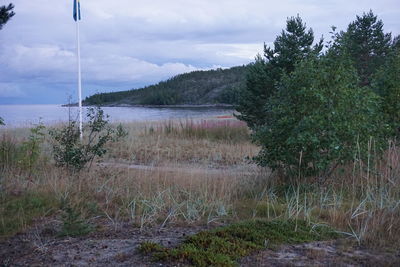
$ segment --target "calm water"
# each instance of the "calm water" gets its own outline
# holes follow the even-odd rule
[[[115,122],[149,121],[173,119],[197,118],[202,117],[209,117],[221,115],[229,115],[233,113],[233,111],[228,109],[216,108],[155,108],[133,107],[103,107],[104,112],[110,116],[110,121]],[[0,117],[2,117],[8,127],[20,127],[31,126],[38,123],[40,121],[47,125],[68,121],[69,113],[73,119],[77,118],[77,114],[78,108],[74,107],[73,108],[63,107],[60,105],[0,105]],[[84,115],[86,113],[84,107]]]

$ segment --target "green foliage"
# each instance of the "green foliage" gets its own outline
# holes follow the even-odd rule
[[[283,70],[284,73],[289,73],[293,71],[295,67],[295,64],[304,59],[311,54],[318,54],[322,49],[323,40],[322,39],[314,46],[312,46],[314,41],[313,29],[306,30],[306,24],[302,22],[302,19],[298,16],[288,18],[286,26],[286,31],[282,29],[281,35],[277,36],[274,42],[274,49],[268,47],[264,44],[264,54],[267,62],[268,62],[275,68],[279,70]],[[281,73],[275,72],[278,77],[283,74]]]
[[[55,209],[57,205],[57,201],[53,198],[47,195],[37,194],[29,194],[29,193],[22,196],[14,197],[6,197],[0,194],[0,236],[8,236],[14,234],[30,225],[34,219],[40,216],[48,215],[51,211]]]
[[[0,125],[5,125],[4,120],[1,116],[0,119]]]
[[[319,175],[326,176],[338,165],[352,160],[355,154],[365,155],[368,149],[368,145],[372,137],[377,151],[381,148],[380,144],[384,143],[385,131],[379,111],[379,102],[377,97],[372,91],[358,87],[358,76],[348,60],[327,56],[320,58],[313,56],[299,63],[293,73],[283,77],[279,92],[267,103],[268,117],[267,123],[258,129],[254,135],[255,141],[263,147],[256,160],[262,165],[267,165],[273,169],[282,169],[289,175]]]
[[[283,244],[294,244],[322,240],[335,239],[339,236],[330,228],[325,226],[313,227],[304,221],[265,221],[257,220],[238,223],[208,231],[204,231],[189,237],[180,245],[176,248],[168,249],[154,243],[145,242],[138,249],[144,253],[151,253],[156,260],[169,261],[188,263],[195,266],[237,266],[236,260],[267,247],[272,247]]]
[[[255,126],[263,124],[265,117],[265,104],[270,96],[275,92],[275,84],[276,82],[272,76],[270,70],[273,69],[262,57],[258,55],[255,62],[249,65],[246,80],[246,87],[243,87],[239,95],[239,98],[235,107],[238,112],[237,118],[246,122],[250,128],[254,128]]]
[[[144,105],[174,105],[178,104],[182,102],[182,99],[178,92],[174,90],[176,89],[170,88],[163,88],[163,86],[160,87],[163,89],[157,90],[153,90],[149,93],[143,96],[143,98],[139,100],[139,104]]]
[[[160,252],[165,250],[165,248],[159,244],[152,242],[144,242],[140,244],[138,248],[139,251],[144,254],[147,254],[155,252]]]
[[[293,71],[295,64],[311,54],[318,54],[322,48],[322,38],[318,44],[313,47],[314,37],[312,29],[306,30],[306,26],[298,15],[297,17],[288,18],[286,29],[274,40],[274,49],[268,47],[264,44],[264,58],[257,56],[255,62],[249,66],[247,75],[246,84],[242,91],[235,109],[240,113],[237,117],[247,123],[251,129],[264,124],[267,114],[265,109],[265,105],[270,97],[277,91],[277,86],[283,74],[287,74]]]
[[[41,146],[44,141],[45,137],[45,132],[44,134],[45,126],[41,123],[40,123],[35,127],[30,129],[31,134],[29,135],[28,139],[23,142],[21,148],[23,157],[20,160],[20,164],[21,164],[23,168],[27,169],[31,172],[33,168],[37,162],[41,153]]]
[[[28,170],[30,175],[38,163],[42,152],[41,147],[45,139],[45,135],[44,131],[45,127],[43,124],[38,124],[38,125],[30,129],[30,133],[29,137],[21,142],[14,137],[9,134],[5,133],[2,134],[0,142],[0,169],[4,169],[8,167],[17,167],[21,169]]]
[[[92,226],[86,223],[78,210],[69,205],[65,205],[63,208],[64,213],[62,217],[62,221],[63,223],[61,231],[58,234],[58,236],[63,237],[65,236],[74,237],[85,235],[91,232],[92,230]]]
[[[398,57],[390,56],[390,52],[397,49],[398,39],[392,40],[390,34],[383,33],[383,24],[371,11],[360,16],[349,25],[346,32],[337,33],[333,32],[333,41],[329,42],[328,51],[324,56],[320,56],[322,40],[313,47],[314,36],[311,29],[307,31],[299,17],[288,19],[286,29],[275,40],[273,49],[265,47],[263,59],[259,55],[253,64],[248,67],[247,86],[241,95],[237,109],[240,113],[237,118],[245,121],[252,128],[254,141],[263,147],[257,159],[259,164],[284,171],[289,175],[319,175],[324,178],[337,166],[353,159],[356,153],[362,159],[372,145],[377,152],[381,151],[382,145],[388,136],[388,128],[381,111],[386,114],[387,120],[393,129],[399,126],[397,90],[398,70]],[[375,92],[382,96],[382,106],[378,96],[368,87],[375,72],[386,60],[387,63],[376,76],[374,86]]]
[[[5,6],[0,6],[0,31],[4,25],[5,24],[15,15],[14,11],[13,13],[14,5],[10,3],[9,5]]]
[[[237,88],[240,88],[244,83],[246,67],[236,67],[228,69],[221,69],[205,71],[196,71],[175,76],[167,81],[163,81],[155,85],[148,86],[140,89],[118,92],[96,94],[85,99],[84,103],[90,105],[130,104],[135,105],[173,105],[196,104],[231,104],[236,100]]]
[[[216,103],[231,104],[237,104],[239,100],[241,89],[241,84],[237,85],[239,86],[227,86],[223,89],[222,89],[220,94],[215,98]]]
[[[122,139],[128,136],[129,133],[127,131],[121,123],[119,124],[118,125],[115,130],[115,136],[114,140],[116,141],[120,139]]]
[[[372,86],[376,93],[381,96],[382,100],[381,108],[384,114],[385,114],[386,120],[391,127],[392,135],[399,136],[400,124],[400,48],[399,48],[389,55],[386,62],[377,72],[372,83]]]
[[[369,86],[373,75],[380,66],[384,63],[385,59],[390,50],[391,44],[391,33],[383,33],[383,22],[376,17],[371,10],[361,16],[357,16],[355,21],[350,23],[346,31],[335,35],[334,46],[338,53],[342,55],[345,55],[352,60],[360,78],[360,86]]]
[[[105,145],[113,139],[114,130],[109,126],[107,118],[104,113],[100,108],[89,108],[87,115],[88,122],[84,129],[85,137],[82,143],[80,140],[80,133],[76,121],[70,121],[68,125],[62,128],[49,130],[50,135],[53,139],[53,154],[57,166],[66,167],[70,170],[75,171],[79,171],[85,167],[88,163],[92,163],[95,157],[102,157],[106,152]]]

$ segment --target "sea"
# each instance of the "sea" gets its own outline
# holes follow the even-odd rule
[[[104,113],[109,116],[109,121],[115,123],[122,122],[137,122],[156,121],[174,119],[182,119],[203,118],[232,115],[234,110],[228,108],[214,107],[164,107],[160,108],[146,107],[102,107]],[[4,120],[6,126],[1,126],[8,128],[31,127],[41,123],[45,125],[51,125],[66,122],[70,119],[78,119],[78,107],[65,107],[61,105],[51,104],[53,105],[0,105],[0,115]],[[88,107],[83,107],[83,118],[87,112]]]

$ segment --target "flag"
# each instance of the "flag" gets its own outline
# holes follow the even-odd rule
[[[80,0],[74,0],[73,15],[73,17],[75,21],[80,20],[81,20],[80,4]]]

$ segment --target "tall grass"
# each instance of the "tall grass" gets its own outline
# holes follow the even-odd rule
[[[172,120],[166,122],[160,125],[157,125],[155,129],[149,130],[149,134],[172,136],[183,137],[189,139],[205,139],[213,141],[218,141],[232,143],[246,142],[249,141],[249,130],[244,122],[229,119],[221,120],[207,120],[204,119],[200,120],[189,120],[176,122]]]
[[[0,136],[1,179],[0,184],[1,199],[0,222],[3,236],[29,226],[30,217],[24,204],[30,201],[19,201],[19,213],[9,211],[12,203],[21,198],[40,197],[51,200],[53,204],[46,208],[39,208],[33,216],[58,216],[57,209],[62,209],[61,203],[68,203],[84,218],[88,220],[101,216],[117,227],[120,222],[128,222],[140,228],[181,224],[205,224],[218,221],[227,222],[253,218],[276,219],[304,219],[313,224],[329,224],[361,244],[374,247],[391,246],[400,246],[400,150],[391,142],[383,159],[375,156],[372,144],[369,160],[362,161],[356,157],[353,164],[339,167],[322,185],[315,179],[302,177],[291,184],[276,174],[272,174],[267,170],[248,166],[248,158],[256,154],[259,149],[248,141],[248,130],[235,121],[207,121],[166,122],[151,124],[126,124],[129,136],[109,147],[108,162],[116,161],[130,164],[163,165],[180,167],[175,169],[154,168],[144,169],[127,168],[121,165],[96,166],[89,171],[73,174],[57,168],[46,158],[50,157],[43,142],[41,159],[35,163],[34,172],[22,167],[14,157],[23,140],[15,138],[8,131]],[[14,229],[10,229],[6,218],[23,221]],[[211,172],[210,168],[220,168],[218,172]],[[55,212],[48,213],[50,206]]]
[[[176,164],[191,165],[196,165],[206,167],[211,164],[215,167],[238,165],[246,165],[249,159],[258,153],[258,148],[249,141],[249,129],[241,123],[234,120],[197,120],[176,121],[170,120],[170,121],[148,124],[127,124],[126,126],[131,134],[122,142],[110,146],[109,160],[114,159],[120,161],[125,161],[137,164],[156,165]]]

